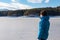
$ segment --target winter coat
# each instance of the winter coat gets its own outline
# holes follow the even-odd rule
[[[38,39],[42,39],[40,38],[44,39],[47,39],[49,34],[49,26],[50,28],[49,16],[44,16],[40,18],[41,20],[39,23],[39,28],[38,35]]]

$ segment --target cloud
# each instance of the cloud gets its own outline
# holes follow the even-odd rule
[[[10,4],[2,2],[0,2],[0,9],[5,9],[12,10],[17,9],[15,7]]]
[[[31,9],[33,7],[23,4],[16,2],[18,3],[13,2],[9,3],[0,2],[0,10],[1,8],[4,9],[13,10],[24,9]]]
[[[28,2],[35,3],[42,3],[43,0],[27,0]]]
[[[49,3],[50,0],[46,0],[45,3]]]
[[[16,2],[16,0],[11,0],[12,2]]]
[[[11,0],[11,2],[18,2],[18,0]]]
[[[50,2],[48,1],[50,0],[27,0],[28,2],[35,3],[42,3],[44,1],[46,3]]]

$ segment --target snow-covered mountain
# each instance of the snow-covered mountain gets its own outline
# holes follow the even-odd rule
[[[8,9],[0,9],[0,11],[8,11]]]

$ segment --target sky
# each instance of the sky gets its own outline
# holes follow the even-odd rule
[[[35,8],[48,7],[55,7],[60,6],[60,0],[0,0],[0,10],[1,8],[4,9],[2,8],[13,9],[26,9]]]

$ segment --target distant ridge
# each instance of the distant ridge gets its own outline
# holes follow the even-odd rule
[[[8,11],[8,9],[0,9],[0,11]]]

